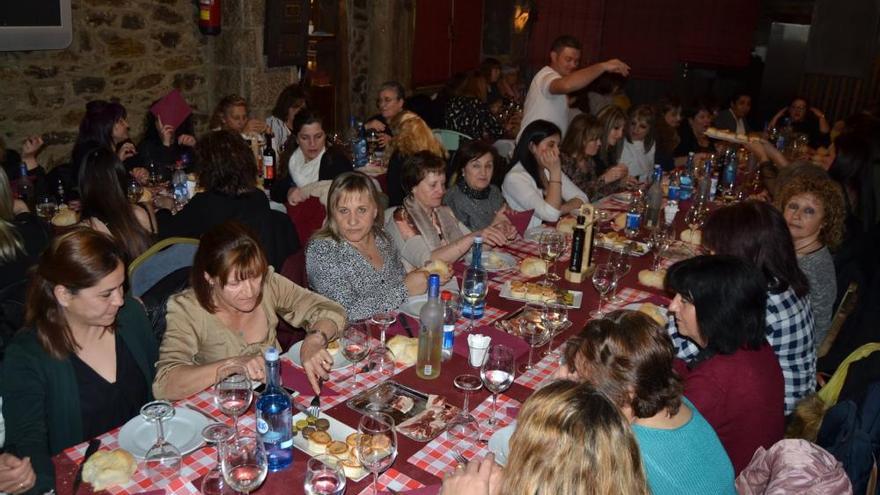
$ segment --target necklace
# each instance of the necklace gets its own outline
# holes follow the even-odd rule
[[[488,198],[490,193],[491,186],[483,189],[479,190],[474,189],[467,185],[467,184],[463,177],[460,177],[457,182],[457,185],[461,191],[468,197],[472,199],[479,200],[483,200]]]

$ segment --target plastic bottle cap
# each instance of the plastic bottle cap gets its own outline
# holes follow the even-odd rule
[[[279,358],[279,353],[277,349],[273,347],[270,347],[265,350],[264,355],[265,359],[268,361],[277,361]]]
[[[482,243],[483,241],[482,236],[480,235],[476,235],[474,238],[474,243]]]
[[[449,301],[452,299],[452,295],[450,291],[444,290],[441,294],[441,299],[444,301]]]

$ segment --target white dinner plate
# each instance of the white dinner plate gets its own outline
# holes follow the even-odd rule
[[[210,423],[204,415],[186,408],[176,407],[174,417],[162,423],[165,439],[185,455],[197,449],[203,444],[202,429]],[[157,433],[155,424],[147,421],[140,415],[128,421],[119,431],[119,446],[129,452],[137,459],[143,459],[147,452],[156,441]]]
[[[517,260],[510,254],[505,252],[494,250],[490,250],[481,252],[481,262],[482,268],[489,272],[505,271],[517,268]],[[470,266],[471,261],[469,257],[465,261],[468,266]]]
[[[327,432],[334,441],[338,441],[345,442],[347,437],[351,434],[358,431],[349,426],[322,412],[320,418],[329,420],[329,428]],[[302,433],[298,432],[293,437],[294,447],[311,456],[315,456],[320,454],[309,449],[307,440],[302,436]],[[294,424],[299,420],[307,419],[305,412],[300,412],[291,418]],[[370,473],[364,468],[364,473],[358,477],[349,479],[356,482],[361,480]]]
[[[302,368],[302,364],[300,356],[300,349],[302,345],[302,341],[299,341],[290,347],[286,354],[288,358],[292,361],[295,366]],[[341,350],[334,355],[334,360],[331,369],[334,370],[342,369],[350,367],[352,364],[343,354]]]
[[[495,454],[495,462],[502,466],[506,465],[510,449],[509,447],[510,439],[516,427],[516,423],[515,421],[496,431],[490,438],[488,442],[488,449]]]
[[[417,319],[420,317],[420,312],[422,308],[427,301],[427,295],[423,294],[424,295],[414,296],[410,297],[399,309],[400,312]]]

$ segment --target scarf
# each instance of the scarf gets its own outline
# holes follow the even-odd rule
[[[465,194],[468,198],[476,200],[483,200],[488,199],[490,194],[491,186],[487,187],[482,190],[477,190],[472,188],[468,185],[463,177],[459,177],[456,184],[460,191]]]
[[[301,148],[297,148],[291,156],[288,166],[290,174],[296,186],[301,187],[318,181],[320,169],[321,160],[326,150],[326,148],[319,153],[313,160],[305,163],[305,158]]]
[[[464,235],[459,226],[459,222],[448,207],[439,207],[430,212],[421,207],[411,194],[403,200],[403,205],[412,223],[422,236],[431,251],[453,240],[456,240]],[[436,231],[439,225],[440,232]]]

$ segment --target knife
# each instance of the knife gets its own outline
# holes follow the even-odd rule
[[[401,315],[400,319],[401,323],[401,324],[406,332],[410,338],[414,337],[408,319],[405,315]]]
[[[95,438],[95,439],[90,440],[82,462],[79,467],[73,485],[72,493],[76,494],[79,487],[82,481],[82,477],[84,465],[93,454],[100,448],[101,442],[99,439]]]

